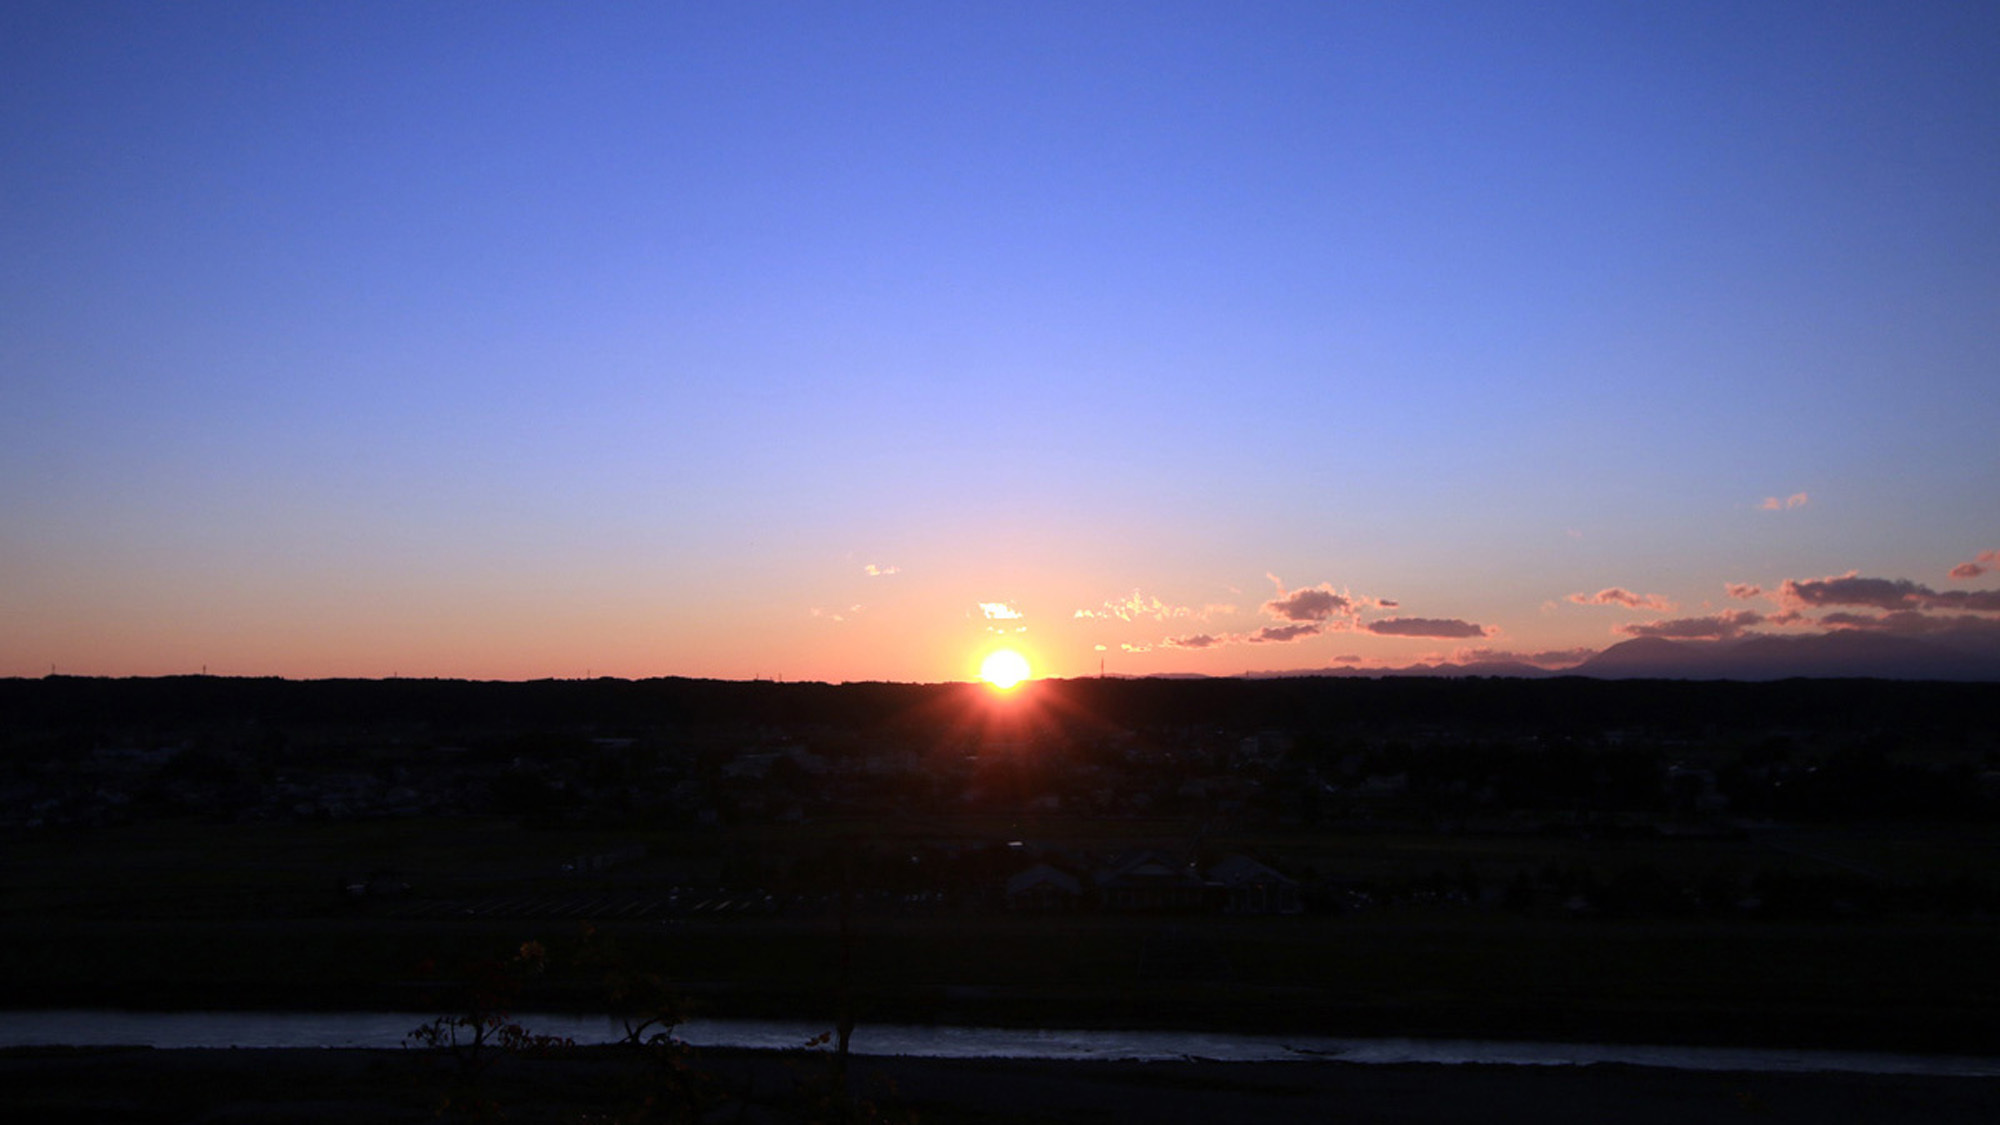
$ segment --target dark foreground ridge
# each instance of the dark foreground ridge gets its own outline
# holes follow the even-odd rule
[[[1896,724],[1909,728],[1961,728],[1990,721],[2000,684],[1872,679],[1794,679],[1772,682],[1482,677],[1447,678],[1302,676],[1276,679],[1085,679],[1036,681],[1031,687],[1053,708],[1115,724],[1193,723],[1294,729],[1339,722],[1458,722],[1581,731],[1638,723],[1696,730],[1797,726],[1818,730]],[[58,676],[0,679],[0,712],[14,728],[87,724],[250,721],[271,723],[424,722],[451,724],[811,723],[866,727],[937,713],[985,690],[980,685],[731,681],[682,678],[501,681],[432,679],[320,680],[194,676],[111,678]]]
[[[1608,1121],[1646,1125],[1819,1125],[1831,1121],[1869,1125],[1984,1125],[2000,1116],[2000,1084],[1988,1079],[1891,1076],[1699,1073],[1625,1067],[1359,1066],[1335,1063],[1077,1062],[998,1060],[856,1059],[847,1082],[857,1108],[836,1108],[816,1089],[829,1062],[823,1053],[704,1052],[693,1061],[712,1084],[711,1119],[775,1123],[844,1120],[993,1125],[1059,1125],[1127,1121],[1198,1125],[1229,1121],[1314,1125],[1329,1121],[1406,1123],[1410,1125],[1596,1125]],[[198,1121],[283,1121],[301,1125],[436,1121],[441,1116],[422,1060],[409,1052],[340,1050],[192,1050],[100,1049],[0,1051],[0,1104],[13,1120],[103,1122],[149,1125]],[[514,1061],[483,1090],[493,1110],[518,1123],[635,1119],[620,1061],[611,1050],[577,1050],[556,1057]]]
[[[56,677],[0,682],[0,1007],[24,1011],[104,1007],[473,1013],[624,1010],[639,982],[671,1018],[736,1015],[850,1024],[1209,1029],[1262,1033],[1867,1049],[2000,1056],[2000,687],[1988,684],[1812,679],[1768,683],[1467,678],[1039,681],[1003,696],[977,685],[739,683],[682,679],[492,682]],[[1109,1085],[1153,1090],[1165,1069],[1112,1070],[1065,1089],[1088,1102]],[[1593,1084],[1596,1078],[1515,1075],[1494,1081]]]

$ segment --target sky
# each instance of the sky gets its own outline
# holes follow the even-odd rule
[[[1360,669],[1496,655],[1560,667],[1623,639],[2000,627],[2000,6],[1987,3],[211,3],[12,2],[0,7],[0,675],[631,676],[937,681],[970,678],[993,646],[1018,646],[1042,676]]]

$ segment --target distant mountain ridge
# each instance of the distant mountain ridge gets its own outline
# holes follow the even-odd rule
[[[1252,674],[1251,679],[1301,675],[1544,678],[1554,676],[1581,676],[1602,679],[1664,679],[1764,681],[1798,678],[1855,678],[1971,682],[2000,681],[2000,630],[1960,629],[1921,637],[1850,630],[1795,636],[1757,635],[1722,641],[1685,641],[1654,637],[1635,638],[1611,646],[1576,665],[1551,669],[1513,661],[1419,664],[1390,669],[1329,668],[1320,670]]]
[[[1987,630],[1966,630],[1921,637],[1854,631],[1842,631],[1796,636],[1757,635],[1729,641],[1694,642],[1642,637],[1611,646],[1568,671],[1573,674],[1607,678],[1660,678],[1762,680],[1799,677],[1974,681],[2000,681],[2000,637]]]

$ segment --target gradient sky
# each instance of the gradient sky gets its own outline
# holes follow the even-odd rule
[[[1648,631],[1691,637],[1990,621],[2000,592],[2000,4],[1980,3],[935,4],[9,3],[0,8],[0,675],[181,673],[529,678],[586,674],[925,680],[968,678],[992,643],[1021,643],[1044,675],[1394,666],[1491,650],[1556,662]]]

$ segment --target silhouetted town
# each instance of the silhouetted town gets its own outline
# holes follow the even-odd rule
[[[333,897],[345,907],[407,917],[626,918],[823,913],[845,891],[866,910],[906,912],[1345,914],[1392,906],[1630,916],[1848,916],[1912,909],[1985,913],[2000,905],[1995,885],[1956,871],[1927,879],[1888,875],[1859,860],[1771,864],[1797,826],[1992,824],[2000,814],[2000,748],[1989,685],[1805,682],[1772,685],[1555,682],[1087,681],[1042,684],[1014,699],[969,686],[723,684],[691,681],[464,684],[428,682],[92,681],[10,681],[10,747],[0,766],[0,830],[17,839],[151,822],[324,824],[497,818],[532,836],[587,828],[602,845],[518,869],[533,889],[463,888],[390,863],[347,871]],[[1751,861],[1685,866],[1651,851],[1562,853],[1530,867],[1437,848],[1433,864],[1367,859],[1367,842],[1392,836],[1464,841],[1757,842]],[[271,898],[267,910],[318,910],[310,895]]]
[[[1634,1098],[1708,1110],[1769,1096],[1796,1122],[1845,1116],[1843,1099],[1887,1098],[1929,1120],[1990,1120],[1990,1079],[1734,1076],[1698,1095],[1620,1067],[1448,1067],[1449,1081],[1390,1068],[1373,1080],[1310,1053],[1258,1064],[1042,1064],[1002,1077],[993,1063],[848,1058],[855,1028],[1050,1030],[1263,1042],[1488,1041],[1989,1055],[2000,1049],[2000,713],[1994,684],[1799,679],[1767,683],[1457,677],[1048,680],[1021,686],[586,680],[518,682],[52,678],[1,680],[0,1011],[242,1014],[308,1024],[320,1014],[410,1013],[406,1051],[0,1051],[15,1103],[94,1120],[143,1102],[164,1122],[192,1106],[284,1120],[579,1119],[580,1106],[675,1120],[1031,1120],[1172,1119],[1323,1120],[1329,1107],[1418,1120],[1486,1120],[1493,1069],[1536,1121],[1548,1105],[1578,1106],[1576,1120],[1623,1119]],[[692,1053],[677,1037],[687,1020],[734,1019],[806,1028],[777,1055]],[[573,1047],[545,1026],[551,1012],[635,1029],[617,1046]],[[1024,1081],[1047,1091],[1044,1114],[1019,1098]]]

